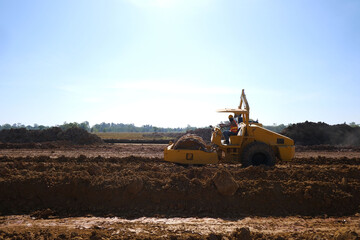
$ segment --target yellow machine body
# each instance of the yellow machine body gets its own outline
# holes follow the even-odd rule
[[[216,152],[207,152],[200,150],[192,150],[182,149],[176,150],[178,149],[172,149],[174,144],[170,144],[164,151],[164,159],[167,161],[182,164],[214,164],[218,163],[218,156]]]
[[[166,161],[184,164],[212,164],[220,162],[241,162],[242,154],[244,150],[249,144],[260,143],[270,147],[273,154],[280,160],[289,161],[295,156],[295,150],[294,141],[287,137],[262,127],[262,124],[250,121],[249,114],[249,106],[243,89],[239,107],[235,109],[222,109],[217,112],[233,113],[236,116],[242,116],[243,122],[239,123],[239,129],[237,135],[230,136],[229,140],[229,144],[224,144],[222,140],[222,132],[220,127],[213,127],[211,139],[213,152],[207,152],[199,150],[190,150],[184,149],[178,150],[173,148],[174,144],[171,143],[164,151],[164,160]],[[211,145],[206,147],[211,150]],[[244,108],[241,107],[244,103]]]
[[[259,126],[259,124],[247,124],[241,123],[239,127],[240,128],[238,134],[235,136],[230,136],[229,144],[222,144],[221,137],[222,133],[219,127],[213,130],[211,141],[213,144],[217,145],[220,150],[225,153],[224,160],[231,161],[241,161],[241,154],[244,148],[249,144],[253,142],[261,142],[266,144],[270,146],[274,152],[275,156],[280,160],[288,161],[292,159],[295,154],[295,150],[294,141],[287,137]]]

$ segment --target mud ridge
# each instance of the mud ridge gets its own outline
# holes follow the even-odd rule
[[[0,131],[0,143],[33,143],[48,142],[65,141],[74,144],[90,144],[103,143],[100,137],[99,137],[94,134],[89,133],[85,130],[80,128],[75,127],[64,130],[58,127],[52,127],[52,128],[41,130],[28,130],[24,128],[14,129],[5,129]]]
[[[346,124],[331,125],[321,122],[316,123],[307,121],[302,123],[293,124],[284,129],[281,133],[282,134],[289,137],[293,139],[297,145],[332,145],[355,146],[360,146],[360,127],[352,127]]]
[[[124,158],[87,157],[82,155],[76,158],[61,157],[53,158],[45,156],[21,158],[1,157],[0,162],[0,211],[1,215],[18,214],[29,214],[43,210],[59,216],[83,216],[89,214],[100,216],[112,215],[126,217],[153,216],[183,216],[237,218],[245,216],[289,216],[296,215],[313,216],[324,215],[342,216],[358,213],[360,204],[360,192],[359,159],[325,159],[321,162],[311,159],[297,159],[294,164],[290,163],[271,168],[265,167],[255,167],[243,168],[238,164],[227,164],[185,167],[165,162],[158,158],[145,158],[132,156]],[[233,184],[229,191],[222,183]]]

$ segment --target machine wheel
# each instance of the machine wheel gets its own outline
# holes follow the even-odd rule
[[[241,155],[241,162],[243,167],[264,165],[269,166],[274,166],[275,164],[275,155],[271,147],[268,145],[262,142],[255,142],[248,144],[244,149],[242,154]]]

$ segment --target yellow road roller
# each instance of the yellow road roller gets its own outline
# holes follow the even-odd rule
[[[183,136],[174,143],[171,141],[164,151],[164,160],[170,162],[182,164],[215,164],[220,162],[237,163],[241,163],[243,167],[263,165],[274,166],[277,160],[288,161],[294,157],[295,153],[294,141],[287,137],[272,131],[263,128],[262,124],[250,120],[249,115],[250,108],[243,88],[238,109],[227,108],[218,110],[218,112],[229,113],[233,114],[236,123],[236,130],[232,129],[233,133],[229,138],[228,142],[222,140],[223,132],[223,125],[212,127],[211,144],[207,145],[201,137],[193,134],[187,134]]]

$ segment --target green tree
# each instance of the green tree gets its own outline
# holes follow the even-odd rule
[[[354,127],[359,127],[359,125],[354,122],[350,122],[349,125],[349,126]]]

